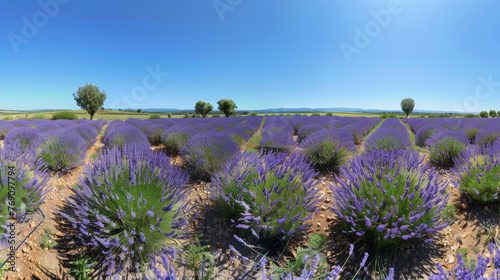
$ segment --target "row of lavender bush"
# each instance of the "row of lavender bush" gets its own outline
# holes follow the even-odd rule
[[[93,121],[79,120],[75,121],[63,120],[52,121],[48,120],[16,120],[14,121],[0,121],[1,138],[5,139],[0,151],[0,249],[9,246],[7,242],[9,230],[6,226],[8,218],[13,218],[18,222],[27,222],[25,213],[33,213],[43,202],[49,187],[50,171],[62,171],[70,169],[80,164],[86,153],[87,148],[94,144],[97,136],[106,122],[102,121]]]
[[[491,145],[499,139],[500,139],[500,120],[496,119],[455,118],[453,119],[440,118],[430,120],[416,119],[409,119],[406,121],[410,126],[416,135],[416,144],[422,147],[428,146],[427,140],[433,135],[441,131],[462,131],[468,138],[469,144],[477,144],[481,149]]]
[[[19,152],[19,156],[23,154],[29,154],[39,168],[47,168],[51,171],[64,171],[78,166],[84,158],[86,154],[86,150],[95,143],[98,134],[102,129],[104,121],[96,121],[78,120],[74,121],[66,120],[58,120],[54,121],[48,120],[16,120],[0,123],[0,130],[5,132],[4,139],[4,145],[6,149]]]
[[[408,148],[412,145],[411,141],[410,136],[405,126],[401,123],[399,119],[390,118],[383,121],[379,128],[372,133],[368,138],[365,143],[365,150],[369,151],[377,149],[386,150],[395,150]]]
[[[344,134],[345,136],[340,136],[342,142],[346,140],[345,132],[349,133],[352,137],[352,141],[359,146],[364,136],[376,126],[380,121],[380,119],[374,118],[367,118],[363,117],[357,118],[314,116],[268,116],[261,133],[262,137],[260,143],[261,149],[282,152],[286,151],[290,153],[297,145],[297,143],[304,143],[309,136],[325,130],[334,130],[336,133],[324,133],[324,137],[315,136],[316,140],[302,145],[302,148],[313,143],[318,143],[319,138],[325,138],[327,134]],[[297,135],[297,140],[292,136]]]

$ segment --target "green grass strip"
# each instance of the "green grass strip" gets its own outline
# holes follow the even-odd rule
[[[415,144],[415,135],[411,129],[411,127],[407,124],[401,121],[406,127],[410,136],[411,141],[413,145],[412,144],[413,149],[418,150],[416,151],[422,152],[428,154],[428,153],[427,149],[420,147],[416,145]]]
[[[264,117],[258,130],[249,140],[249,142],[250,144],[259,145],[262,137],[260,134],[260,132],[262,129],[264,125],[265,121],[265,117]],[[258,150],[256,148],[252,147],[248,147],[244,150],[251,152],[258,152]]]
[[[370,136],[380,127],[385,120],[385,119],[383,120],[376,126],[363,138],[363,142],[365,142],[369,137]]]

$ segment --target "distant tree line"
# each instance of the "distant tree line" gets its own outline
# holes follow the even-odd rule
[[[483,118],[489,118],[489,117],[493,118],[500,117],[500,111],[490,110],[489,112],[485,111],[481,111],[479,114],[480,117]]]

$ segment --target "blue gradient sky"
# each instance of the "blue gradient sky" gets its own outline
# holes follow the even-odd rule
[[[196,101],[203,100],[215,104],[220,98],[232,98],[241,109],[260,109],[282,107],[351,107],[399,110],[400,99],[414,97],[418,109],[437,110],[477,111],[493,109],[500,110],[500,2],[495,0],[472,1],[460,0],[412,0],[390,1],[368,0],[359,1],[305,0],[242,0],[231,8],[226,0],[209,1],[187,0],[100,1],[52,0],[3,0],[0,4],[0,109],[78,108],[71,94],[80,86],[93,82],[107,93],[106,108],[193,108]],[[57,11],[47,17],[40,3],[57,3]],[[357,29],[372,31],[368,44],[357,39]],[[348,61],[341,48],[341,44],[357,48]],[[374,24],[374,13],[387,15],[383,26]],[[148,69],[158,68],[161,73],[158,80],[150,79]],[[27,26],[34,23],[34,16],[39,29],[32,33]],[[219,3],[219,9],[229,9],[218,13],[214,3]]]

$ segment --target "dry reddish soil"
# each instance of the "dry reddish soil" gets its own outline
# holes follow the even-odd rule
[[[50,190],[41,208],[46,217],[16,253],[18,272],[6,272],[4,279],[73,279],[69,274],[68,261],[78,253],[77,249],[71,247],[71,232],[59,225],[55,211],[64,208],[64,202],[72,193],[71,188],[77,181],[83,170],[83,165],[67,172],[52,174]],[[476,258],[478,253],[486,253],[487,247],[485,240],[488,236],[483,226],[451,181],[453,175],[449,172],[441,171],[441,179],[447,184],[450,197],[448,204],[456,206],[456,221],[442,231],[432,244],[412,243],[405,244],[393,254],[386,257],[386,264],[396,268],[396,272],[405,279],[425,279],[424,275],[437,272],[436,264],[441,263],[450,270],[457,262],[457,250],[464,248],[468,249],[468,258]],[[207,239],[200,241],[206,243],[210,251],[215,255],[216,266],[213,279],[239,279],[252,269],[252,263],[241,264],[230,259],[235,254],[228,248],[231,244],[242,253],[257,261],[259,260],[259,255],[243,247],[233,236],[241,234],[234,226],[225,221],[217,211],[210,208],[209,198],[210,192],[210,183],[198,181],[190,181],[187,187],[191,189],[189,197],[194,216],[189,228],[192,237],[204,233]],[[347,250],[350,243],[356,244],[355,256],[350,258],[346,266],[347,271],[356,271],[364,252],[371,249],[352,236],[343,233],[333,214],[329,209],[332,205],[330,184],[336,184],[332,174],[325,174],[318,178],[324,181],[319,185],[323,198],[320,206],[321,210],[310,222],[311,228],[306,232],[293,238],[281,252],[282,258],[292,260],[296,255],[296,249],[307,244],[306,234],[320,232],[328,235],[327,257],[331,264],[343,264],[347,257]],[[473,204],[473,207],[485,225],[493,229],[492,234],[496,236],[500,217],[500,205],[481,206]],[[53,250],[42,250],[39,244],[43,231],[47,228],[51,230],[57,243]],[[17,240],[23,240],[43,219],[37,214],[30,223],[20,226],[17,231]],[[95,153],[103,146],[101,134],[97,142],[88,151],[85,160],[85,164],[89,163],[91,155]],[[357,276],[367,279],[377,279],[376,274],[363,273]],[[259,279],[258,273],[251,271],[245,279]],[[194,276],[181,268],[180,273],[190,279]],[[179,156],[172,158],[174,164],[183,165]],[[160,145],[153,149],[162,149]]]

